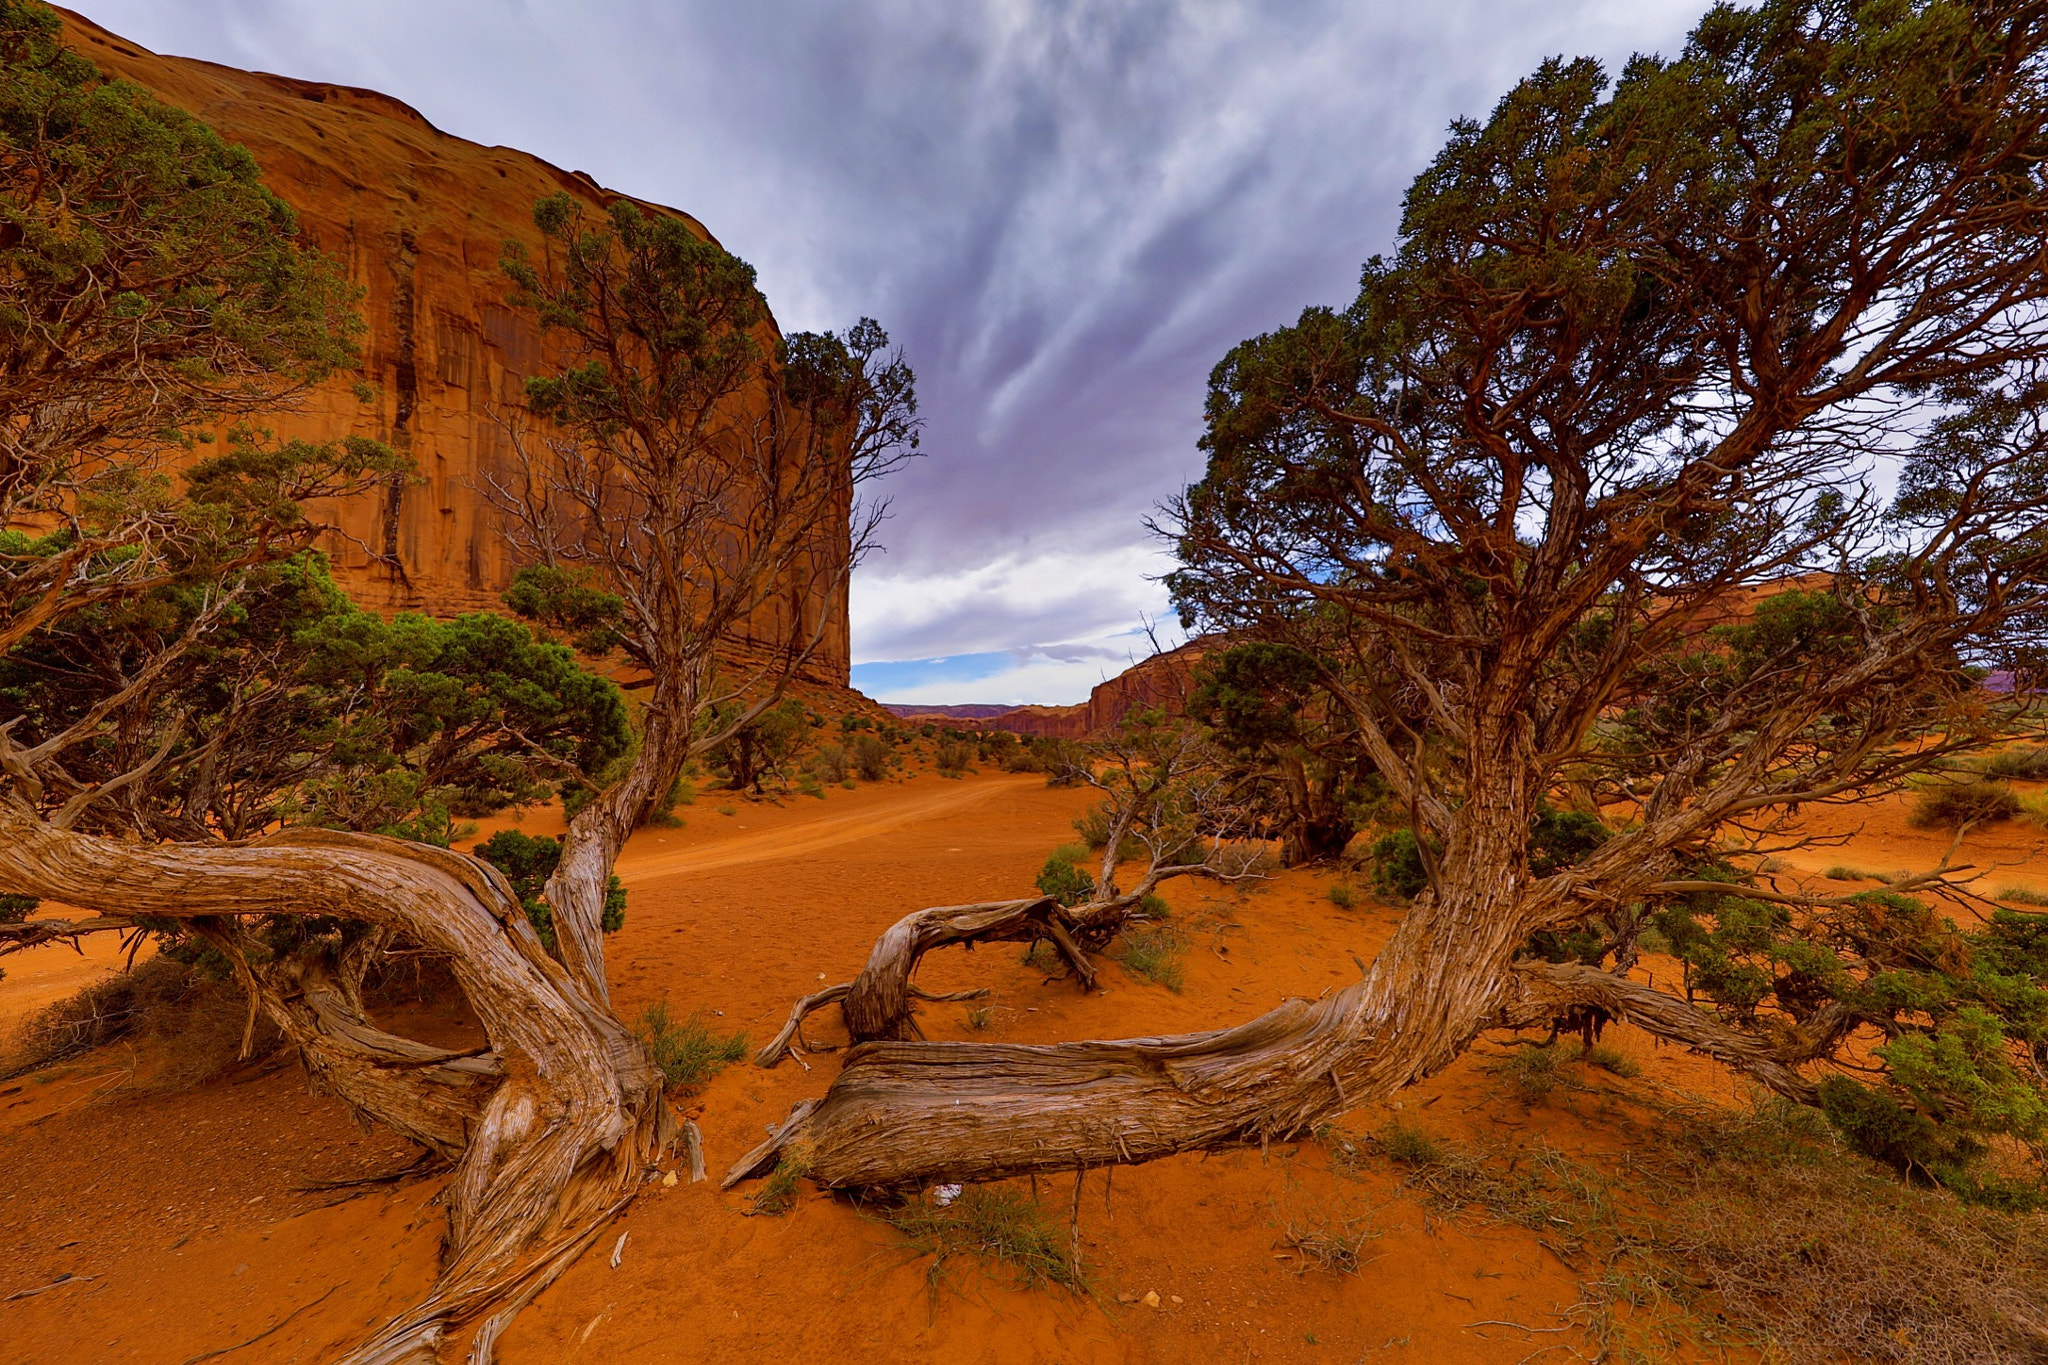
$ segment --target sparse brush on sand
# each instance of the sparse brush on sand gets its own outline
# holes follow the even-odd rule
[[[1079,1293],[1089,1293],[1092,1284],[1084,1267],[1075,1260],[1068,1234],[1035,1197],[1013,1185],[977,1185],[951,1190],[943,1200],[928,1191],[878,1211],[878,1215],[899,1233],[908,1249],[933,1259],[928,1273],[935,1288],[948,1270],[948,1261],[967,1257],[990,1268],[1010,1272],[1021,1288],[1047,1284]]]
[[[1915,797],[1911,817],[1912,823],[1918,826],[1947,828],[2004,821],[2019,817],[2023,808],[2019,797],[2006,782],[1979,779],[1935,780],[1924,786]]]
[[[1922,1363],[2028,1361],[2048,1347],[2048,1230],[2039,1217],[1966,1206],[1940,1191],[1903,1183],[1844,1149],[1813,1112],[1767,1098],[1749,1109],[1653,1107],[1625,1125],[1627,1159],[1568,1158],[1542,1143],[1487,1154],[1400,1123],[1366,1136],[1332,1130],[1323,1136],[1337,1171],[1359,1172],[1389,1162],[1404,1184],[1448,1212],[1539,1230],[1560,1256],[1586,1276],[1581,1302],[1568,1313],[1616,1360],[1648,1365],[1732,1349],[1763,1349],[1771,1360],[1867,1359]]]

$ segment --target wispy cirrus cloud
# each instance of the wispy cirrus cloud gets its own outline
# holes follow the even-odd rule
[[[881,663],[958,656],[1027,660],[960,683],[955,700],[1076,700],[1094,679],[1047,647],[1103,644],[1166,612],[1162,550],[1141,528],[1146,511],[1199,472],[1200,411],[1207,372],[1234,342],[1289,321],[1307,303],[1349,301],[1361,260],[1392,245],[1402,193],[1455,116],[1478,116],[1545,55],[1590,53],[1617,65],[1636,50],[1671,50],[1704,7],[1698,0],[1276,0],[1187,4],[1172,0],[875,0],[862,4],[589,0],[102,0],[91,17],[158,50],[387,91],[461,137],[518,146],[636,195],[688,209],[755,266],[778,317],[787,328],[837,327],[870,314],[890,328],[919,372],[931,455],[899,478],[888,553],[864,568],[853,592],[857,682],[892,700],[913,674]]]

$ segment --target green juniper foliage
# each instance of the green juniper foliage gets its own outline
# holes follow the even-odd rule
[[[624,753],[630,741],[625,703],[614,683],[583,670],[567,648],[538,642],[525,625],[484,612],[444,621],[407,613],[389,620],[354,607],[330,578],[321,556],[311,552],[241,571],[235,595],[223,604],[211,584],[174,584],[72,613],[0,658],[0,706],[20,718],[23,739],[60,733],[115,696],[153,659],[157,684],[119,708],[126,723],[101,731],[67,751],[67,768],[79,778],[107,779],[161,753],[149,775],[88,817],[88,824],[187,840],[247,837],[280,820],[390,833],[446,844],[454,817],[472,817],[543,799],[564,782],[598,771]],[[180,644],[204,620],[199,638]]]
[[[1075,845],[1062,845],[1050,854],[1034,882],[1040,892],[1070,908],[1091,900],[1097,893],[1095,876],[1081,865],[1089,859],[1089,849]]]
[[[1234,346],[1210,376],[1202,473],[1162,518],[1181,563],[1169,583],[1187,626],[1299,651],[1391,795],[1373,858],[1376,886],[1413,901],[1382,962],[1390,980],[1453,983],[1413,992],[1403,1006],[1468,1037],[1488,1027],[1474,1002],[1630,970],[1651,931],[1687,962],[1689,997],[1647,1003],[1645,974],[1608,998],[1655,1032],[1722,1036],[1721,1056],[1789,1096],[1813,1100],[1867,1149],[1918,1175],[2001,1200],[2020,1169],[2042,1174],[2044,1082],[2036,918],[2016,912],[1957,929],[1926,903],[1764,882],[1762,851],[1797,833],[1814,804],[1855,802],[1949,773],[2039,722],[2026,686],[2048,675],[2048,340],[2047,28],[2031,2],[1763,0],[1712,8],[1677,51],[1608,71],[1592,59],[1546,61],[1482,118],[1459,121],[1407,194],[1394,251],[1365,263],[1355,298]],[[2014,814],[2015,792],[1948,779],[1937,820],[1954,825]],[[2023,681],[2015,694],[1982,686],[1992,668]],[[1896,454],[1896,479],[1874,477],[1876,451]]]
[[[1850,1141],[1868,1154],[1971,1196],[2001,1202],[2032,1202],[2040,1195],[1981,1169],[1990,1138],[2010,1139],[2040,1159],[2048,1149],[2048,1092],[2040,1082],[2048,1048],[2048,915],[2001,909],[1980,927],[1965,931],[1918,899],[1890,892],[1867,892],[1824,906],[1799,908],[1748,898],[1735,886],[1727,893],[1701,893],[1657,913],[1655,924],[1685,966],[1686,986],[1735,1019],[1753,1022],[1780,1014],[1807,1034],[1815,1051],[1861,1027],[1881,1036],[1871,1052],[1880,1069],[1866,1080],[1842,1073],[1822,1080],[1821,1108]]]
[[[472,849],[473,854],[503,871],[533,926],[550,953],[557,950],[552,910],[543,897],[546,882],[561,861],[562,840],[548,836],[531,836],[517,830],[501,830]],[[619,877],[612,875],[608,880],[601,912],[600,929],[607,934],[623,928],[628,893]]]
[[[1326,664],[1292,645],[1257,642],[1232,647],[1204,664],[1187,712],[1210,728],[1215,741],[1239,761],[1237,780],[1254,793],[1258,809],[1273,833],[1282,840],[1286,861],[1295,865],[1341,854],[1360,826],[1382,810],[1387,791],[1358,746],[1355,724],[1325,686]]]
[[[249,153],[135,86],[109,79],[63,45],[58,15],[34,0],[0,0],[0,433],[0,649],[74,604],[110,598],[143,585],[298,549],[308,537],[299,502],[349,491],[396,468],[389,452],[367,441],[280,444],[247,432],[181,496],[159,461],[226,423],[273,408],[310,384],[356,365],[363,325],[354,308],[360,291],[301,238],[293,210],[265,187]]]

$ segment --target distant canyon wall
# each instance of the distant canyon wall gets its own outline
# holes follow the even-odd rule
[[[411,456],[419,476],[322,512],[343,529],[326,544],[340,582],[360,605],[383,611],[410,609],[443,616],[496,606],[518,565],[495,512],[478,491],[514,468],[508,424],[531,424],[523,406],[524,381],[542,366],[542,343],[532,319],[504,302],[509,286],[498,266],[507,238],[536,239],[530,213],[537,198],[562,190],[595,209],[618,200],[581,172],[566,172],[521,151],[479,145],[441,133],[412,108],[386,95],[151,54],[76,15],[66,14],[71,44],[96,65],[195,115],[254,154],[270,187],[298,210],[302,232],[365,289],[366,369],[321,386],[295,409],[264,422],[283,436],[328,440],[351,433],[376,438]],[[806,675],[814,682],[846,686],[849,661],[845,576],[828,595],[794,582],[745,627],[739,649],[769,648],[825,620],[825,640]],[[376,390],[367,404],[350,391],[360,379]],[[714,240],[696,220],[676,212],[706,240]]]
[[[928,706],[911,703],[887,704],[887,709],[906,721],[942,724],[965,730],[1003,730],[1021,735],[1080,740],[1100,736],[1133,710],[1152,706],[1180,715],[1193,688],[1194,669],[1207,652],[1219,647],[1215,640],[1197,639],[1171,651],[1149,657],[1093,688],[1087,702],[1065,706],[1030,706],[1004,707],[988,705]]]

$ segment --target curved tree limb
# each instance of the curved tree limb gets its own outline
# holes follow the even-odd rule
[[[673,1120],[660,1100],[659,1077],[624,1027],[545,951],[501,874],[468,856],[378,836],[295,828],[239,847],[130,844],[56,829],[17,802],[0,797],[0,885],[88,909],[192,919],[267,914],[335,916],[393,930],[446,957],[491,1039],[493,1054],[462,1058],[372,1029],[349,1002],[345,983],[318,969],[258,983],[264,1007],[307,1053],[309,1065],[364,1113],[459,1159],[447,1193],[450,1225],[444,1269],[424,1301],[388,1324],[348,1357],[352,1365],[429,1361],[451,1327],[502,1312],[550,1280],[638,1182],[643,1166],[671,1141]]]

